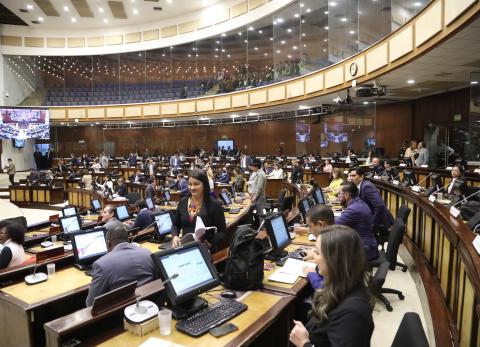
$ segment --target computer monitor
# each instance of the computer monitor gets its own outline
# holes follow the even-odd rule
[[[316,204],[325,204],[325,200],[322,189],[320,188],[316,188],[312,193],[313,198]]]
[[[130,216],[128,212],[127,207],[126,205],[120,205],[122,206],[117,206],[115,209],[115,216],[119,221],[123,221],[127,220]]]
[[[269,217],[265,219],[265,224],[266,230],[270,240],[272,247],[272,251],[266,255],[266,258],[272,260],[276,260],[286,256],[289,253],[284,250],[291,242],[290,236],[285,218],[282,214]]]
[[[164,197],[165,201],[170,201],[171,198],[170,193],[169,191],[164,191]]]
[[[306,222],[306,214],[307,212],[310,208],[311,207],[308,198],[304,198],[299,202],[299,206],[298,206],[304,222],[305,220]]]
[[[414,186],[418,184],[415,173],[409,170],[405,170],[407,171],[404,171],[404,178],[402,184],[403,188],[404,187]]]
[[[198,295],[211,289],[217,286],[221,283],[219,279],[218,274],[211,260],[211,257],[205,247],[200,242],[196,241],[174,248],[169,249],[151,254],[159,277],[165,281],[165,287],[168,298],[172,306],[172,310],[176,319],[182,319],[207,306],[207,302],[203,299],[199,298]]]
[[[59,220],[61,229],[64,234],[69,234],[73,232],[81,230],[81,220],[79,215],[72,215],[74,216],[69,216],[61,217]]]
[[[163,241],[165,241],[166,237],[171,234],[172,224],[172,220],[170,212],[166,211],[164,211],[157,214],[153,215],[154,220],[154,224],[155,234],[157,238]]]
[[[220,194],[220,198],[221,200],[224,205],[231,205],[232,203],[232,202],[226,191],[222,190]]]
[[[155,207],[151,198],[145,198],[145,201],[147,205],[147,207],[149,210],[153,210]]]
[[[96,199],[92,199],[94,200],[91,200],[91,210],[95,212],[96,212],[102,209],[100,200]]]
[[[106,228],[99,228],[97,229],[90,230],[83,232],[78,232],[71,235],[73,254],[74,252],[75,266],[80,269],[84,270],[90,267],[93,262],[108,252],[105,234],[106,234]]]
[[[66,207],[62,209],[63,216],[69,216],[76,215],[78,213],[77,208],[78,207],[72,206],[68,207]]]

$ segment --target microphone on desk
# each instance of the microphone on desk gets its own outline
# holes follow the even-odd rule
[[[451,207],[455,207],[459,204],[463,202],[469,201],[468,200],[469,198],[474,196],[480,193],[480,190],[479,190],[475,192],[466,197],[462,195],[460,200],[455,203],[452,205],[451,206]]]
[[[401,172],[396,175],[392,180],[393,181],[406,171],[409,170],[407,169],[409,168],[405,169]]]
[[[48,278],[47,274],[40,272],[37,273],[36,271],[39,265],[37,263],[34,268],[33,274],[25,276],[24,280],[28,285],[32,285],[40,283],[46,281]]]
[[[433,172],[430,173],[423,179],[419,182],[418,181],[417,186],[421,184],[420,183],[424,182],[426,179],[432,175],[433,175]]]
[[[133,240],[134,241],[139,235],[140,237],[141,232],[142,232],[154,225],[157,222],[155,221],[151,223],[151,224],[144,228],[138,231],[137,233],[130,241],[131,244],[134,244]]]

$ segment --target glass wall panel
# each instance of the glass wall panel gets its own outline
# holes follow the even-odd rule
[[[120,54],[119,61],[120,68],[119,69],[120,75],[119,80],[120,88],[119,86],[120,94],[120,103],[129,103],[144,102],[145,100],[146,81],[145,62],[145,51],[140,52],[136,52]],[[110,86],[103,89],[108,93],[112,92]]]
[[[65,82],[64,101],[66,106],[81,105],[89,102],[82,102],[83,94],[81,94],[92,90],[92,86],[93,60],[92,56],[81,56],[77,57],[64,57],[64,72]],[[62,71],[61,66],[52,66],[53,63],[48,63],[47,68],[51,70],[57,70],[53,73],[59,75]],[[46,74],[50,74],[48,70]]]
[[[146,101],[167,100],[173,98],[172,89],[172,59],[170,47],[148,51],[146,51],[146,84],[147,88]]]
[[[300,58],[300,3],[296,2],[275,14],[273,17],[273,25],[274,75],[274,80],[279,81],[295,77],[300,74],[299,66]]]
[[[120,103],[120,79],[119,66],[120,68],[119,54],[113,54],[109,55],[93,56],[93,77],[92,90],[88,92],[82,92],[82,97],[86,101],[90,100],[92,104],[113,104]]]
[[[197,41],[197,45],[196,49],[197,59],[198,80],[197,87],[197,96],[203,95],[214,88],[216,77],[221,68],[221,59],[215,50],[217,41],[221,43],[215,38],[208,39]],[[215,91],[212,91],[213,94]]]
[[[197,85],[196,42],[186,44],[173,47],[172,52],[172,91],[174,99],[191,97],[195,97]]]
[[[358,49],[362,51],[389,34],[391,30],[391,0],[380,0],[376,1],[366,0],[359,0],[358,21],[358,31],[359,33],[358,38],[359,42]]]
[[[247,47],[248,65],[248,78],[247,85],[252,87],[261,86],[267,84],[272,83],[273,79],[273,41],[269,39],[273,36],[273,27],[271,19],[269,18],[248,27],[247,34],[248,43]]]
[[[223,67],[221,76],[223,81],[221,85],[221,90],[224,92],[229,92],[244,89],[248,87],[248,57],[247,59],[248,42],[247,27],[243,27],[233,31],[229,32],[221,36],[220,56],[223,62]]]
[[[326,0],[321,1],[313,0],[307,0],[301,2],[299,15],[301,32],[300,37],[301,40],[300,49],[301,56],[299,65],[300,74],[302,75],[320,69],[329,65],[328,56],[328,30],[325,28],[328,27],[328,6]],[[298,16],[296,12],[294,16]]]

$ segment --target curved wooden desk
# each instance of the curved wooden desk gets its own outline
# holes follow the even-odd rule
[[[404,203],[412,209],[407,225],[407,230],[403,243],[411,255],[423,283],[427,295],[421,299],[427,301],[430,309],[435,339],[437,347],[450,346],[480,346],[480,256],[475,250],[472,244],[475,235],[459,217],[455,218],[449,214],[448,208],[437,203],[433,203],[409,189],[405,189],[380,180],[371,180],[379,189],[391,212],[395,217],[398,207]]]

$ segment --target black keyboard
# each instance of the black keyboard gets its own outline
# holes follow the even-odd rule
[[[193,315],[176,323],[176,329],[185,333],[191,336],[196,337],[203,335],[211,329],[222,324],[238,315],[247,309],[248,306],[238,301],[228,299],[226,300],[222,300],[199,311]]]

